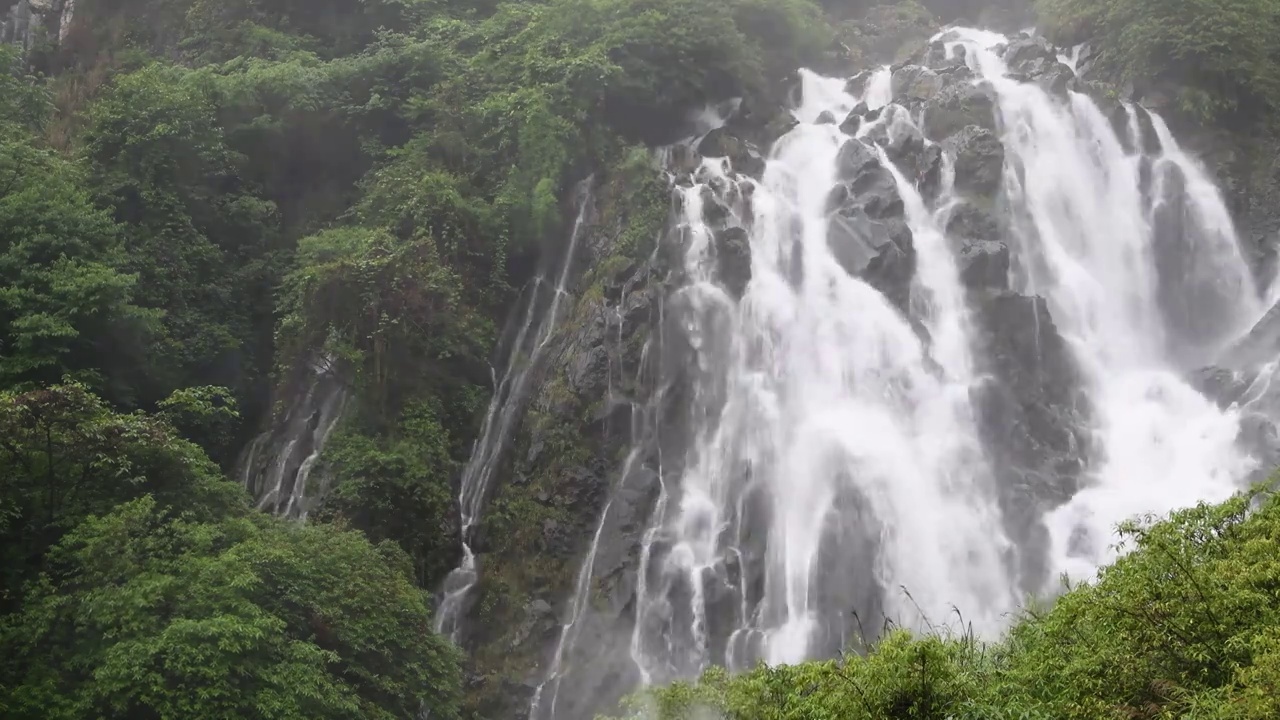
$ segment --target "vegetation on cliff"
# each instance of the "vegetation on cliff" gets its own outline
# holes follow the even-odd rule
[[[1268,123],[1280,105],[1280,51],[1273,40],[1280,29],[1280,5],[1270,0],[1038,0],[1045,30],[1054,41],[1069,45],[1089,40],[1097,52],[1097,69],[1119,81],[1151,89],[1165,83],[1174,86],[1181,109],[1202,121],[1225,118],[1247,123],[1263,120]]]

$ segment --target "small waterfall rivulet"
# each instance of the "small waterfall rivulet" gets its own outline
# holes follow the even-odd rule
[[[574,189],[575,217],[557,270],[553,274],[543,273],[535,277],[522,321],[509,347],[501,380],[495,379],[495,387],[479,435],[460,480],[458,500],[460,516],[460,533],[463,556],[460,565],[446,577],[435,619],[436,631],[458,640],[467,597],[479,578],[476,559],[470,545],[471,534],[479,521],[493,480],[523,412],[540,361],[557,328],[576,250],[589,218],[593,178],[589,177]],[[549,282],[549,276],[555,280],[548,293],[540,292]]]
[[[245,452],[239,467],[240,480],[255,500],[257,509],[295,520],[304,520],[324,496],[324,478],[313,477],[313,472],[326,444],[342,417],[350,396],[350,388],[332,358],[318,355],[299,368],[291,385],[294,389],[285,400],[285,412],[271,428],[254,439]]]
[[[930,139],[938,124],[920,98],[904,98],[898,69],[881,68],[856,84],[803,71],[794,127],[775,142],[761,177],[753,180],[727,158],[707,157],[673,185],[677,212],[665,242],[679,245],[681,283],[665,304],[692,353],[680,397],[691,428],[659,470],[661,487],[638,547],[625,650],[633,669],[605,690],[594,680],[577,689],[601,697],[557,705],[588,595],[609,504],[580,568],[549,671],[534,695],[531,718],[576,720],[636,686],[695,676],[713,663],[735,669],[835,655],[880,630],[884,619],[925,631],[958,619],[980,636],[998,635],[1028,594],[1054,593],[1060,574],[1086,579],[1112,558],[1113,528],[1124,518],[1225,498],[1247,481],[1259,463],[1241,439],[1245,412],[1280,408],[1270,389],[1276,363],[1254,371],[1236,403],[1210,401],[1187,379],[1234,343],[1234,357],[1248,356],[1248,331],[1264,310],[1223,200],[1204,168],[1179,146],[1160,116],[1118,103],[1110,114],[1083,93],[1018,76],[1005,65],[1009,37],[955,27],[933,38],[945,61],[991,101],[993,129],[959,126]],[[988,182],[999,222],[962,242],[955,227],[973,224],[976,189]],[[978,177],[966,145],[977,137],[1000,153],[995,177]],[[721,256],[740,241],[750,246],[749,281],[727,279]],[[1084,47],[1047,59],[1069,75],[1087,61]],[[1057,456],[1012,474],[1006,463],[1051,451]],[[1004,426],[1011,416],[1032,425],[1021,439]],[[1043,378],[1055,373],[1059,387],[1038,389]],[[595,647],[578,659],[607,655]]]

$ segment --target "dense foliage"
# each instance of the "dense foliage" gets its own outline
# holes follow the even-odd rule
[[[1280,50],[1273,41],[1280,28],[1280,5],[1272,0],[1039,0],[1039,9],[1050,37],[1066,45],[1089,40],[1098,52],[1097,66],[1120,81],[1152,87],[1166,81],[1176,86],[1181,109],[1202,120],[1226,117],[1249,122],[1265,119],[1280,107]]]
[[[712,717],[734,720],[914,718],[920,720],[1120,720],[1199,717],[1208,720],[1261,720],[1280,716],[1280,614],[1280,496],[1242,496],[1218,506],[1204,505],[1176,513],[1168,521],[1133,523],[1122,529],[1122,539],[1132,552],[1101,572],[1096,582],[1070,589],[1048,611],[1028,613],[999,644],[984,644],[966,635],[914,638],[904,631],[892,632],[867,654],[846,660],[758,670],[734,679],[715,669],[696,684],[682,684],[631,699],[638,717],[677,720]]]
[[[398,547],[370,545],[362,536],[321,524],[298,529],[263,517],[241,517],[216,523],[199,522],[181,513],[161,511],[156,501],[147,496],[82,523],[48,554],[44,574],[28,590],[22,611],[0,623],[0,634],[8,651],[3,661],[5,674],[19,682],[1,696],[8,718],[154,717],[161,718],[408,718],[425,709],[434,718],[458,714],[458,670],[453,648],[431,636],[426,596],[413,585]]]

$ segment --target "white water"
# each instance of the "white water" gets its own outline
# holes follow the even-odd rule
[[[554,687],[546,713],[546,718],[555,718],[559,687],[561,668],[566,648],[571,647],[575,639],[574,634],[587,603],[590,583],[601,536],[605,527],[611,503],[607,503],[603,509],[589,549],[578,574],[567,620],[562,624],[550,667],[546,679],[536,687],[530,706],[528,716],[531,720],[537,720],[540,716],[544,693],[549,683]],[[637,453],[634,449],[623,470],[623,478],[628,473]]]
[[[348,387],[339,380],[331,358],[322,358],[307,365],[310,375],[300,381],[305,383],[305,392],[290,397],[287,412],[274,423],[275,427],[260,434],[249,446],[243,458],[239,472],[242,483],[256,499],[256,508],[286,518],[305,521],[309,513],[323,498],[327,487],[313,487],[311,477],[329,438],[343,417],[349,397]]]
[[[472,531],[480,519],[490,486],[524,405],[532,375],[557,328],[561,303],[590,205],[593,178],[588,177],[577,189],[577,211],[549,306],[538,318],[538,292],[545,279],[541,276],[535,278],[523,321],[510,348],[502,380],[496,384],[482,426],[482,430],[461,477],[459,494],[460,530],[463,557],[460,565],[447,576],[435,620],[435,631],[449,636],[454,642],[458,641],[465,601],[478,579],[476,559],[469,543]]]
[[[824,538],[833,531],[873,531],[873,576],[840,581],[876,585],[886,615],[919,630],[944,621],[955,605],[979,632],[994,632],[1016,601],[990,475],[980,449],[968,400],[974,377],[963,296],[949,248],[927,204],[899,172],[893,171],[916,242],[920,266],[914,302],[934,342],[929,347],[881,293],[843,270],[827,244],[826,196],[836,182],[836,151],[849,139],[833,125],[812,124],[825,111],[846,112],[856,104],[838,82],[806,73],[797,127],[778,142],[761,182],[753,189],[751,218],[740,205],[733,212],[750,227],[753,278],[739,303],[725,293],[712,271],[712,232],[702,221],[704,185],[729,198],[728,185],[753,181],[728,178],[720,161],[705,160],[693,187],[683,191],[687,286],[681,293],[689,308],[686,332],[700,355],[693,414],[708,416],[699,429],[669,512],[660,512],[643,549],[647,559],[657,534],[671,542],[654,585],[642,585],[632,655],[647,682],[695,672],[712,662],[707,634],[707,584],[726,563],[741,562],[744,531],[744,507],[761,494],[770,511],[762,597],[749,599],[739,583],[740,624],[727,650],[735,662],[751,663],[752,645],[771,663],[801,661],[832,640],[819,631],[849,611],[822,602],[824,584],[842,569],[824,566],[824,559],[835,551]],[[880,527],[867,529],[839,509],[852,498],[870,510]],[[887,102],[887,69],[868,82],[868,106]]]
[[[1079,579],[1091,577],[1099,566],[1114,559],[1114,527],[1137,515],[1160,514],[1201,501],[1219,501],[1234,493],[1253,466],[1235,445],[1240,420],[1235,410],[1221,411],[1184,382],[1172,350],[1180,342],[1211,348],[1239,330],[1223,326],[1209,336],[1187,337],[1185,328],[1171,327],[1159,299],[1159,284],[1173,282],[1186,291],[1212,294],[1225,316],[1245,321],[1258,316],[1257,298],[1221,196],[1200,167],[1178,148],[1161,119],[1151,116],[1164,152],[1155,161],[1157,179],[1149,203],[1141,193],[1139,152],[1127,151],[1098,107],[1084,95],[1071,93],[1067,104],[1056,101],[1038,87],[1006,79],[1003,61],[992,49],[1006,38],[989,32],[959,29],[938,36],[966,48],[966,62],[996,89],[1006,159],[1006,184],[1016,217],[1023,218],[1016,249],[1026,273],[1024,290],[1046,296],[1056,325],[1067,338],[1087,381],[1095,412],[1097,450],[1085,488],[1046,518],[1053,542],[1051,569]],[[1186,277],[1158,277],[1157,257],[1178,249],[1157,245],[1152,223],[1158,205],[1170,202],[1185,203],[1184,223],[1194,237],[1195,271]],[[1160,166],[1175,165],[1186,180],[1184,193],[1161,180]],[[1136,111],[1130,109],[1129,135],[1140,149],[1142,137]]]
[[[940,192],[928,201],[876,147],[900,194],[918,258],[909,311],[922,333],[874,287],[846,273],[828,247],[826,197],[837,180],[836,156],[848,136],[818,120],[827,110],[839,117],[861,101],[884,112],[859,130],[859,137],[910,130],[911,114],[893,104],[887,67],[868,80],[862,99],[846,95],[843,81],[804,73],[796,127],[777,142],[760,182],[734,174],[727,160],[706,159],[680,194],[686,284],[674,298],[696,357],[690,415],[698,419],[677,483],[665,484],[641,548],[636,619],[629,652],[645,684],[692,676],[716,661],[741,669],[758,660],[786,664],[825,654],[850,640],[842,621],[855,597],[871,592],[882,614],[916,630],[936,629],[955,608],[980,636],[1000,632],[1020,602],[1012,542],[1004,534],[994,480],[977,434],[972,392],[978,384],[975,336],[952,248],[942,228],[954,204],[954,159],[944,155]],[[1114,557],[1113,530],[1122,520],[1230,496],[1255,466],[1238,444],[1239,410],[1220,410],[1184,381],[1188,363],[1211,357],[1262,313],[1222,197],[1202,167],[1179,147],[1159,117],[1149,119],[1159,152],[1144,158],[1143,111],[1130,107],[1122,138],[1096,104],[1078,93],[1059,101],[1037,86],[1011,80],[994,48],[1007,39],[984,30],[950,30],[950,53],[963,44],[970,67],[996,91],[1018,292],[1043,296],[1080,369],[1091,404],[1094,442],[1081,490],[1043,518],[1052,539],[1046,563],[1052,573],[1087,579]],[[716,229],[703,221],[708,196],[728,206],[729,221],[749,230],[752,278],[741,300],[731,296],[716,277]],[[727,613],[736,619],[726,647],[717,648],[709,626]],[[1182,293],[1198,302],[1177,304]]]

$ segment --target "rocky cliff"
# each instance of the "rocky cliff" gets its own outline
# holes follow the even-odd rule
[[[0,12],[0,43],[10,43],[17,44],[25,50],[31,49],[34,44],[44,38],[49,38],[55,43],[63,38],[74,13],[74,0],[17,0],[19,1]]]

